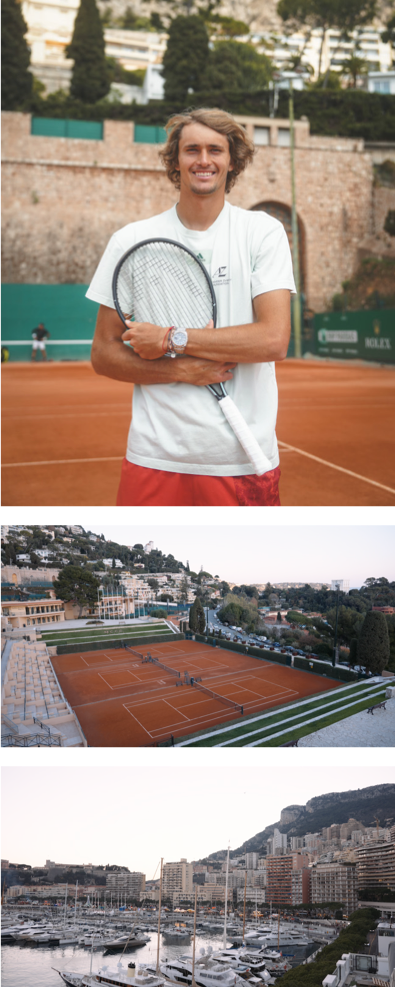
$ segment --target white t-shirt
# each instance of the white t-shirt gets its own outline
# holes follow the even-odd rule
[[[226,203],[216,221],[207,231],[188,230],[179,220],[175,206],[158,216],[127,225],[112,236],[88,289],[87,297],[103,305],[114,308],[111,285],[114,269],[121,256],[134,244],[151,237],[165,237],[181,242],[201,258],[212,278],[218,305],[217,327],[223,327],[254,322],[252,301],[257,295],[277,289],[295,290],[288,239],[281,223],[263,211],[248,211]],[[174,472],[223,476],[253,474],[254,470],[224,416],[218,403],[206,388],[184,383],[134,385],[133,416],[129,432],[126,459],[140,466]],[[275,429],[277,410],[277,388],[273,363],[242,364],[235,368],[232,380],[226,382],[227,389],[274,469],[279,462]]]

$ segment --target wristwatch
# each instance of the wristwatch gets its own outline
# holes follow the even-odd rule
[[[171,327],[168,335],[167,344],[167,352],[173,357],[183,353],[188,342],[188,334],[187,330],[183,328]]]

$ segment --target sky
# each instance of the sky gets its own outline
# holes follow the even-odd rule
[[[216,520],[207,524],[182,523],[178,525],[137,524],[128,526],[94,525],[89,529],[121,544],[131,545],[153,541],[155,547],[184,563],[188,560],[192,571],[199,571],[201,566],[213,576],[218,574],[221,579],[239,584],[275,582],[330,582],[334,579],[349,579],[351,588],[361,586],[366,578],[384,576],[391,581],[395,580],[395,527],[388,525],[285,525],[273,524],[272,518],[269,524],[257,524],[227,525]]]
[[[189,757],[176,765],[136,766],[3,767],[2,772],[2,857],[13,862],[42,866],[48,858],[59,863],[119,864],[146,874],[147,879],[153,879],[161,856],[165,862],[198,859],[230,845],[232,850],[280,818],[281,809],[292,804],[304,804],[311,798],[324,793],[352,790],[395,781],[395,768],[369,764],[369,754],[364,752],[364,765],[327,766],[323,764],[285,767],[269,765],[260,758],[249,764],[243,759],[237,764],[237,757],[208,766],[198,765]]]

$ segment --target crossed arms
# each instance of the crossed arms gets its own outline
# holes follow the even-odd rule
[[[185,354],[174,359],[163,356],[162,346],[165,329],[145,323],[131,323],[131,328],[126,331],[115,309],[101,305],[99,310],[92,350],[92,364],[96,373],[115,379],[138,384],[148,384],[182,382],[201,386],[231,379],[233,370],[237,363],[259,363],[283,360],[286,356],[290,333],[290,293],[288,289],[279,289],[256,296],[253,303],[255,321],[249,324],[222,328],[188,329],[188,342]],[[133,349],[124,345],[124,340],[131,342]]]

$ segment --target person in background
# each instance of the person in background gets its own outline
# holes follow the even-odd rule
[[[33,340],[32,349],[31,359],[32,361],[36,360],[37,350],[41,351],[43,360],[47,359],[45,340],[51,336],[48,330],[46,330],[43,323],[39,323],[39,324],[32,332],[32,336]]]

